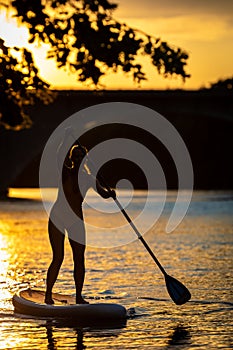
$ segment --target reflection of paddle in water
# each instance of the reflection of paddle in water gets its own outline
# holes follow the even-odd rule
[[[185,327],[181,325],[177,325],[170,336],[169,335],[168,343],[168,347],[165,348],[168,349],[171,347],[173,349],[174,346],[180,346],[179,349],[182,345],[182,348],[186,348],[186,347],[190,346],[191,340],[191,336],[189,330]]]

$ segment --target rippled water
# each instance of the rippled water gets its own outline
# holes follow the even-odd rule
[[[97,246],[88,246],[86,253],[86,278],[83,293],[90,302],[101,301],[119,303],[127,308],[129,316],[125,324],[110,324],[104,327],[82,327],[77,324],[69,324],[55,320],[45,320],[14,315],[11,299],[14,293],[24,288],[31,287],[44,288],[46,271],[51,257],[51,252],[47,235],[47,216],[39,200],[22,200],[1,202],[0,213],[0,349],[161,349],[233,349],[233,304],[232,295],[233,279],[232,275],[233,239],[233,194],[228,192],[196,192],[185,218],[175,231],[169,234],[164,232],[170,211],[174,203],[175,193],[169,191],[164,212],[159,220],[144,237],[169,274],[181,281],[188,287],[192,294],[191,301],[180,307],[173,303],[167,293],[163,277],[146,250],[138,240],[122,246],[118,244],[106,244],[106,237],[99,227],[105,227],[106,232],[111,225],[121,224],[124,218],[119,214],[96,215],[92,208],[86,207],[85,212],[86,221],[92,224],[91,231],[92,243],[96,238]],[[71,251],[67,242],[65,259],[54,290],[68,294],[74,294]],[[136,217],[145,194],[138,191],[135,202],[128,208],[131,217]],[[38,192],[19,190],[18,195],[38,199]],[[159,193],[155,193],[150,208],[156,207],[159,200]],[[121,201],[127,201],[127,193],[121,193]],[[129,229],[125,228],[127,236],[133,233]],[[147,213],[148,217],[154,214],[152,210]],[[95,202],[97,198],[93,197],[89,200]],[[118,229],[112,234],[117,235]]]

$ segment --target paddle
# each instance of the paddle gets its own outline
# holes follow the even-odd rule
[[[117,205],[128,222],[133,229],[137,236],[153,259],[163,274],[165,279],[167,290],[171,298],[176,305],[181,305],[185,303],[191,299],[191,295],[188,289],[179,281],[173,277],[167,274],[167,273],[153,252],[150,248],[147,243],[138,230],[120,203],[117,198],[112,196],[110,186],[106,182],[104,178],[99,174],[98,177],[100,181],[109,192]],[[88,157],[89,164],[95,168],[95,165],[92,160]],[[77,143],[82,149],[82,146],[77,139]],[[84,149],[85,154],[86,156],[86,152]]]

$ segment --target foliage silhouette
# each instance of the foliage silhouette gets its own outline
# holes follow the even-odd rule
[[[45,43],[50,45],[47,58],[55,59],[58,68],[65,68],[77,76],[78,81],[92,85],[96,88],[101,88],[100,78],[110,72],[122,71],[133,79],[136,85],[147,78],[141,63],[137,60],[141,55],[150,57],[151,63],[157,68],[158,73],[165,77],[172,76],[179,76],[184,80],[190,76],[185,70],[188,58],[188,54],[181,49],[170,45],[159,38],[155,38],[139,30],[131,28],[126,23],[121,23],[112,17],[112,12],[116,9],[117,5],[105,0],[12,0],[10,6],[20,24],[26,24],[29,30],[29,43]],[[16,63],[17,68],[7,65],[7,57],[15,60],[11,54],[12,49],[8,48],[2,43],[0,50],[0,63],[2,64],[1,91],[8,80],[8,88],[3,96],[8,102],[7,109],[0,109],[0,121],[7,127],[19,128],[30,125],[29,119],[25,115],[25,105],[33,103],[36,97],[44,99],[46,92],[51,100],[51,93],[48,89],[50,85],[39,78],[38,71],[28,50],[22,49],[22,62]],[[17,87],[9,80],[9,76],[13,77],[16,74]],[[24,76],[20,77],[23,68],[28,69],[27,78]],[[37,91],[33,96],[27,91],[29,87]]]
[[[220,79],[215,83],[211,83],[210,85],[210,89],[216,91],[226,91],[233,92],[233,77],[225,79]]]
[[[48,90],[48,84],[38,77],[38,69],[34,66],[32,56],[30,52],[24,48],[9,48],[4,45],[4,41],[0,38],[0,93],[0,122],[5,128],[10,129],[18,130],[22,128],[27,128],[31,126],[31,120],[25,112],[25,107],[34,103],[38,99],[42,100],[45,103],[50,103],[53,99],[53,93]],[[18,56],[14,56],[17,52]]]

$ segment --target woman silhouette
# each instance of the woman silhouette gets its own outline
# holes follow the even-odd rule
[[[80,145],[73,144],[64,160],[61,173],[61,180],[59,185],[57,198],[51,210],[48,225],[49,237],[53,255],[52,261],[48,269],[46,283],[45,303],[49,304],[53,304],[52,293],[52,289],[56,281],[64,256],[64,247],[65,231],[67,232],[70,245],[72,249],[74,266],[74,278],[76,290],[76,303],[79,304],[89,303],[82,298],[82,291],[85,274],[85,229],[83,219],[82,203],[89,188],[94,188],[98,194],[105,198],[116,198],[116,194],[113,189],[109,190],[105,189],[100,183],[90,172],[84,159],[87,154],[87,149]],[[58,163],[64,148],[64,143],[59,147],[58,158]]]

